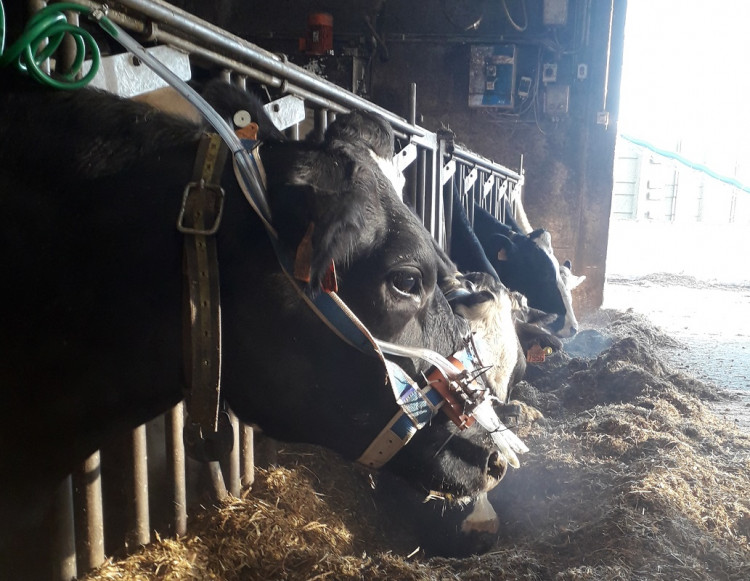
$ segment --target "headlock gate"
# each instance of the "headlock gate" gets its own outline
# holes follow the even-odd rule
[[[338,114],[357,109],[378,113],[392,125],[397,139],[396,164],[407,179],[403,199],[416,213],[437,242],[446,249],[450,242],[451,197],[455,189],[461,196],[471,218],[474,201],[502,220],[502,213],[519,205],[524,173],[501,166],[455,143],[451,132],[432,132],[416,124],[416,85],[409,87],[410,116],[407,120],[290,62],[283,56],[274,54],[160,0],[108,0],[108,17],[146,42],[168,46],[187,54],[191,62],[206,67],[243,89],[247,82],[263,86],[282,96],[294,96],[304,103],[305,117],[285,128],[288,138],[299,139],[304,128],[312,128],[315,138],[323,135],[327,126]],[[182,402],[159,419],[135,429],[122,444],[114,462],[120,471],[117,485],[128,499],[121,501],[116,511],[127,514],[127,523],[118,525],[126,531],[117,543],[123,543],[125,550],[151,542],[154,528],[166,534],[182,535],[186,532],[188,508],[196,499],[194,478],[183,440],[184,408]],[[54,531],[55,578],[66,581],[102,564],[106,554],[123,551],[123,546],[110,546],[110,518],[107,506],[103,504],[102,480],[107,478],[107,449],[90,456],[79,469],[60,485],[55,501]],[[241,424],[229,411],[235,444],[228,458],[203,467],[216,499],[228,494],[239,496],[242,487],[252,484],[254,477],[253,427]],[[86,7],[100,8],[103,3],[87,0],[71,0]],[[283,114],[284,103],[279,99],[271,109]],[[156,492],[168,491],[167,500],[154,498]],[[46,3],[32,0],[32,9],[40,9]],[[75,25],[76,17],[71,14],[68,19]],[[129,458],[124,469],[122,457]]]

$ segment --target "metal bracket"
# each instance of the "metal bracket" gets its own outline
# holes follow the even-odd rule
[[[399,171],[403,172],[408,166],[416,160],[417,156],[417,147],[415,143],[410,143],[393,156],[393,162]]]

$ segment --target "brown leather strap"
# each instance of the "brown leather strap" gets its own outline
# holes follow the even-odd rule
[[[218,228],[222,213],[224,193],[219,184],[227,154],[227,148],[216,134],[207,134],[202,137],[196,157],[192,182],[186,187],[177,226],[184,235],[183,266],[185,289],[183,302],[184,324],[184,342],[187,410],[192,422],[199,425],[204,435],[218,430],[218,418],[220,402],[221,352],[220,289],[215,233]]]

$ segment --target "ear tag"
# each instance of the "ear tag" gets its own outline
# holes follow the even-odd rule
[[[314,230],[314,222],[311,221],[303,238],[299,244],[296,251],[294,266],[294,277],[302,282],[309,283],[311,278],[312,241],[312,237]]]
[[[259,127],[257,123],[252,122],[247,125],[236,130],[235,133],[240,139],[246,140],[257,140],[258,133]]]
[[[333,260],[331,260],[330,264],[322,281],[322,287],[324,291],[329,292],[338,292],[335,265]]]

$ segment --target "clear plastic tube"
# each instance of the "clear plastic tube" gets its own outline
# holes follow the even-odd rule
[[[242,189],[252,206],[256,208],[266,221],[270,221],[270,210],[264,195],[260,180],[248,153],[240,140],[226,121],[193,89],[165,65],[147,51],[132,37],[119,26],[108,19],[100,12],[94,11],[93,16],[106,31],[125,48],[136,56],[153,71],[181,94],[188,102],[194,106],[214,129],[231,150],[242,177],[248,187]]]
[[[454,378],[461,375],[462,371],[441,355],[435,352],[425,348],[411,347],[397,345],[389,342],[376,339],[376,343],[383,353],[398,356],[422,359],[439,369],[450,378]]]

